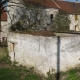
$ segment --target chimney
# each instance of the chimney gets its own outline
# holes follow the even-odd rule
[[[76,0],[76,3],[78,3],[78,0]]]

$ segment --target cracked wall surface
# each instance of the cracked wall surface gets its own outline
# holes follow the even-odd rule
[[[31,35],[27,34],[9,33],[8,38],[8,44],[9,54],[11,58],[12,61],[14,61],[14,52],[15,54],[15,60],[20,64],[29,68],[32,67],[34,67],[35,70],[41,74],[45,74],[43,75],[47,76],[47,72],[51,71],[51,73],[53,73],[57,72],[58,67],[59,65],[60,70],[61,71],[65,71],[71,68],[76,66],[76,65],[80,64],[80,37],[79,35],[76,35],[64,37],[60,37],[54,36],[50,37],[36,36]],[[13,42],[14,44],[14,49],[12,49],[13,47]],[[59,64],[58,63],[59,60]]]

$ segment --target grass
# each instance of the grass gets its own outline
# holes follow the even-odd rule
[[[29,70],[25,67],[21,66],[9,65],[5,64],[7,65],[3,67],[0,67],[0,80],[57,80],[56,78],[56,74],[52,75],[48,75],[50,76],[47,78],[42,77],[38,74],[32,71],[32,70],[33,69]],[[66,72],[61,72],[60,75],[60,79],[59,80],[80,80],[80,68],[75,68],[73,69],[72,69]]]
[[[59,79],[55,76],[58,76],[55,74],[51,75],[49,74],[48,78],[45,80],[58,80],[56,79],[61,80],[80,80],[80,65],[78,65],[78,66],[69,70],[65,72],[60,72]]]
[[[27,69],[28,68],[21,66],[9,65],[5,64],[7,65],[5,68],[5,66],[1,68],[0,69],[0,80],[56,80],[56,74],[52,75],[54,76],[51,75],[50,74],[48,78],[46,78],[42,77],[38,74],[32,71]],[[60,74],[60,79],[58,80],[80,80],[80,69],[79,68],[75,68],[73,69],[72,69],[68,71],[63,73],[62,71]]]
[[[8,52],[9,54],[8,49],[7,47],[6,47],[0,47],[0,63],[11,63],[10,58]]]
[[[37,75],[33,74],[28,74],[25,78],[25,80],[40,80],[40,79]]]
[[[6,67],[2,68],[4,67],[0,68],[0,80],[41,80],[41,78],[38,74],[31,72],[29,72],[31,71],[26,68],[22,66],[17,67],[19,66],[10,65],[7,67]]]
[[[57,80],[56,76],[58,75],[55,74],[51,75],[49,71],[48,74],[48,78],[45,78],[41,76],[33,71],[33,68],[29,69],[26,68],[26,67],[19,65],[21,66],[11,65],[13,64],[8,64],[10,60],[10,57],[9,57],[7,48],[3,47],[5,48],[0,48],[0,80]],[[76,67],[65,72],[60,72],[60,76],[59,80],[80,80],[80,65]]]
[[[22,66],[16,66],[14,61],[13,66],[11,63],[8,51],[7,47],[0,47],[0,80],[41,80],[41,76],[40,76],[32,71],[32,69],[28,70],[26,67]]]
[[[16,71],[13,70],[8,68],[0,68],[0,80],[18,80],[19,79],[20,80],[19,75],[21,74],[17,75],[16,72]],[[17,73],[18,73],[18,72],[17,71]]]
[[[70,70],[65,74],[68,75],[68,77],[64,80],[80,80],[80,68],[75,68]]]

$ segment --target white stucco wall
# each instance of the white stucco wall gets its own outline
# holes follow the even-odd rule
[[[47,29],[47,30],[50,29],[51,24],[52,26],[51,20],[51,16],[53,13],[53,19],[58,12],[58,9],[52,8],[42,8],[41,12],[40,23],[41,26],[39,26]]]
[[[78,15],[78,31],[80,31],[80,15]]]
[[[1,30],[4,32],[8,31],[7,30],[7,26],[6,28],[7,24],[7,21],[1,21],[1,27],[2,25]]]
[[[46,76],[48,71],[50,70],[52,74],[53,73],[56,72],[57,71],[57,67],[58,63],[57,65],[58,51],[58,46],[59,44],[57,44],[58,42],[58,37],[54,36],[56,37],[52,36],[54,37],[48,37],[36,36],[25,34],[21,34],[9,33],[8,38],[8,42],[9,54],[11,58],[12,61],[14,61],[14,52],[15,54],[15,60],[20,64],[29,68],[32,67],[34,67],[35,71],[36,69],[38,73],[43,74]],[[76,66],[76,65],[80,64],[80,37],[79,35],[75,35],[75,36],[64,37],[60,37],[60,44],[60,48],[59,46],[60,51],[59,55],[60,59],[59,62],[60,60],[60,71],[64,71]],[[14,43],[14,47],[13,49],[13,44],[11,43]],[[52,71],[53,68],[53,72]]]
[[[73,30],[80,31],[80,15],[77,15],[78,19],[79,20],[75,20],[75,15],[71,15],[71,13],[69,16],[71,21],[70,28],[70,30]],[[77,26],[76,28],[74,27]]]
[[[1,21],[1,28],[2,32],[1,33],[1,37],[7,37],[8,28],[7,27],[7,21]]]
[[[49,19],[46,19],[47,23],[46,24],[51,24],[51,14],[53,14],[53,20],[56,14],[57,14],[59,9],[52,8],[48,8],[44,10],[47,12],[45,13],[49,16],[46,17]],[[46,25],[48,26],[50,25]]]

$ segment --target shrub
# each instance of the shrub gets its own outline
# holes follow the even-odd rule
[[[11,63],[9,53],[7,47],[4,47],[0,48],[0,63]]]
[[[55,31],[60,31],[58,32],[63,31],[69,31],[69,27],[71,20],[70,22],[69,15],[65,13],[57,13],[53,21],[52,29]]]

